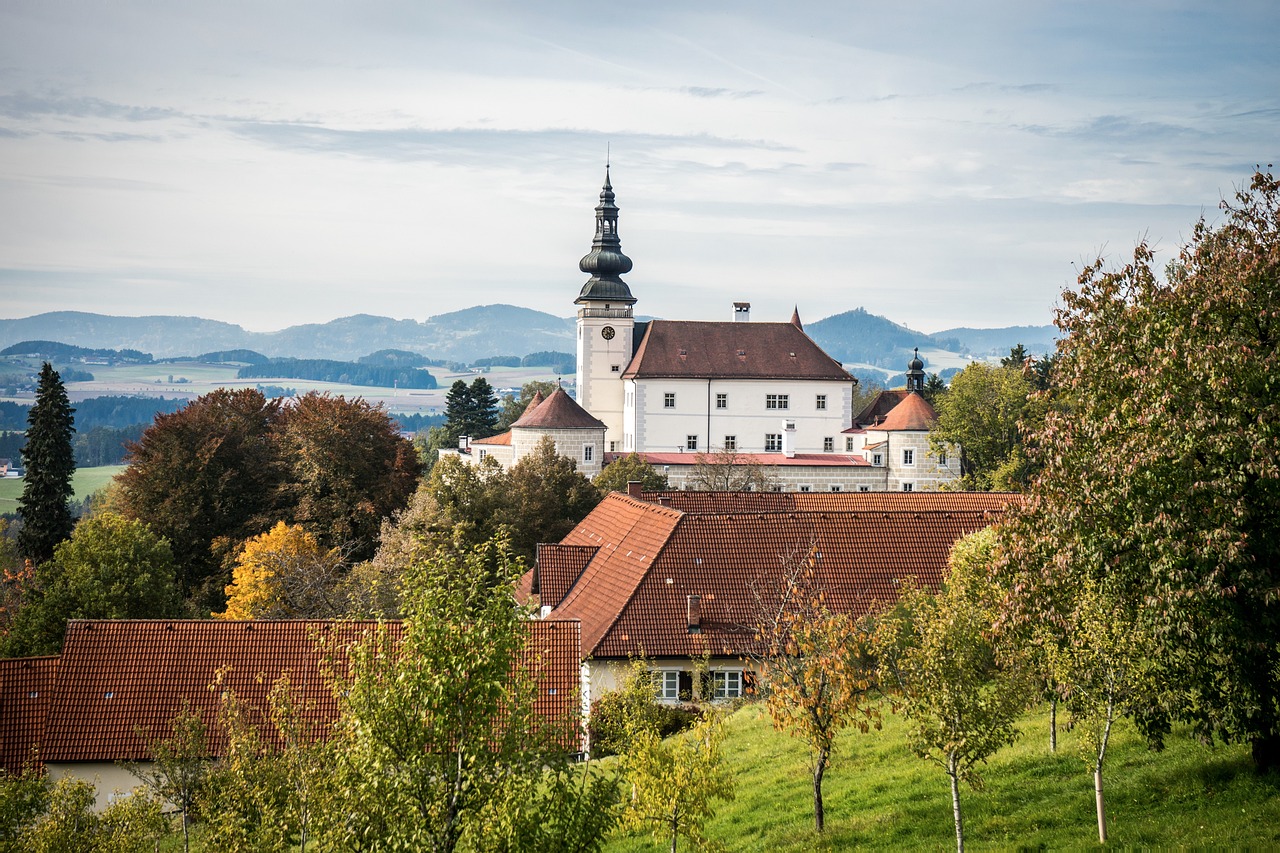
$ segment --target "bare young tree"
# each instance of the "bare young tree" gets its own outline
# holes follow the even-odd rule
[[[685,488],[694,491],[770,491],[777,484],[763,467],[749,456],[730,448],[717,448],[708,453],[700,452],[694,456],[695,465]]]

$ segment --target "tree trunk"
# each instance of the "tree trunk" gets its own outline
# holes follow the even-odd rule
[[[1050,731],[1050,746],[1051,752],[1056,752],[1057,744],[1057,726],[1056,722],[1058,703],[1056,694],[1051,700]]]
[[[1266,773],[1270,771],[1280,769],[1280,734],[1256,734],[1251,740],[1251,753],[1255,768],[1260,773]]]
[[[825,824],[825,815],[822,791],[822,784],[826,766],[829,759],[829,751],[824,749],[819,751],[813,773],[813,790],[814,806],[815,828],[819,833],[823,832]]]
[[[1103,787],[1102,772],[1101,763],[1095,766],[1094,778],[1097,818],[1099,838],[1099,842],[1105,844],[1107,837],[1107,833]]]
[[[957,853],[964,853],[963,826],[958,778],[958,768],[956,759],[953,755],[948,760],[947,772],[950,779],[957,847]]]

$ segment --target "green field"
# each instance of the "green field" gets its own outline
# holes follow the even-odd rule
[[[792,851],[874,849],[955,850],[949,783],[942,769],[915,757],[907,747],[904,721],[887,715],[883,732],[843,735],[824,787],[828,830],[821,837],[813,830],[811,784],[804,746],[799,740],[774,732],[759,706],[747,706],[730,717],[726,752],[737,779],[736,800],[721,806],[709,833],[730,851]],[[1104,776],[1109,818],[1109,846],[1124,848],[1280,849],[1280,773],[1261,778],[1253,772],[1247,746],[1207,747],[1177,729],[1162,753],[1151,752],[1127,722],[1114,735]],[[976,850],[1098,849],[1092,774],[1079,752],[1077,738],[1060,730],[1058,753],[1048,752],[1048,711],[1030,714],[1022,723],[1023,738],[994,757],[984,771],[985,791],[962,790],[967,847]],[[664,850],[646,834],[613,839],[605,848],[612,853]]]
[[[127,465],[94,467],[77,470],[73,478],[73,485],[76,500],[81,500],[96,491],[102,488]],[[23,490],[23,480],[19,478],[0,478],[0,513],[11,513],[17,511],[17,502]]]

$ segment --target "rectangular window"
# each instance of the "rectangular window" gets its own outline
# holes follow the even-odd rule
[[[902,462],[904,466],[910,466],[914,465],[914,449],[903,449],[902,454]]]
[[[620,372],[620,365],[611,365],[611,372],[617,373]]]
[[[870,490],[869,486],[861,485],[863,486],[859,486],[858,491],[861,492],[869,492]]]
[[[676,397],[675,393],[664,393],[664,408],[670,409],[675,408],[676,402]]]
[[[675,701],[679,700],[680,674],[678,670],[659,670],[652,672],[656,698],[662,701]]]
[[[715,405],[716,409],[727,409],[727,393],[717,393],[716,396]]]
[[[854,438],[851,436],[847,436],[845,443],[845,448],[846,452],[854,452]]]
[[[609,441],[609,452],[616,452],[617,448],[617,441]]]
[[[812,490],[810,485],[800,485],[798,491],[804,493],[808,493],[812,491]]]
[[[736,451],[737,448],[736,435],[725,435],[723,446],[725,450]]]
[[[904,482],[902,485],[902,491],[907,492],[913,492],[913,483],[909,482]]]
[[[815,406],[817,410],[822,411],[827,410],[827,395],[823,394],[816,395]]]
[[[837,493],[842,491],[842,487],[838,484],[832,484],[830,487],[830,492]]]
[[[872,462],[873,466],[881,466],[883,463],[883,459],[882,454],[878,453],[874,453],[872,458]]]
[[[778,433],[767,433],[765,436],[765,452],[782,452],[782,434]]]
[[[766,394],[766,408],[770,410],[785,410],[789,408],[789,394]]]
[[[823,452],[830,453],[834,452],[834,447],[835,439],[832,437],[824,437],[823,442]]]
[[[712,700],[728,700],[743,697],[743,673],[739,670],[725,670],[723,671],[713,671],[712,676]]]
[[[594,449],[594,445],[584,445],[583,450],[583,459],[585,462],[589,462],[593,461]]]
[[[947,462],[946,451],[940,451],[937,455],[937,461],[939,466],[946,466]]]
[[[698,449],[698,435],[687,435],[686,440],[686,450],[695,451]]]
[[[479,449],[478,455],[481,460],[485,459],[487,455],[487,450],[482,448],[483,449]]]

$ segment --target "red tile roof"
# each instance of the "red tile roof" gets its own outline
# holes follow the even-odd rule
[[[877,423],[885,418],[893,408],[897,406],[910,392],[903,390],[881,390],[863,410],[855,415],[853,423],[858,426],[869,426]]]
[[[734,511],[685,513],[644,504],[614,492],[563,541],[598,544],[601,550],[551,617],[582,620],[584,653],[594,657],[737,655],[749,650],[754,606],[751,584],[775,584],[784,560],[814,552],[819,555],[819,579],[833,608],[858,612],[896,597],[898,580],[912,576],[929,587],[942,580],[951,546],[959,538],[994,522],[1011,496],[971,496],[952,493],[832,493],[791,495],[796,510],[763,509],[786,500],[770,493],[725,499],[724,503],[740,503]],[[701,632],[689,634],[686,621],[688,595],[700,596]],[[758,500],[762,511],[750,512],[745,505]]]
[[[15,774],[20,772],[25,764],[41,765],[43,756],[38,754],[38,747],[42,739],[51,688],[54,682],[58,657],[51,656],[0,660],[0,768]]]
[[[876,429],[887,431],[929,431],[937,418],[936,411],[920,394],[910,393],[892,409]]]
[[[535,407],[531,407],[516,421],[512,424],[512,428],[579,429],[606,429],[605,424],[588,413],[561,388],[557,388],[545,401]]]
[[[503,446],[511,446],[512,432],[509,430],[505,432],[491,437],[471,440],[471,444],[476,445]]]
[[[720,322],[652,320],[632,361],[622,373],[622,378],[715,378],[855,381],[848,373],[797,326],[790,323]]]
[[[564,598],[598,551],[598,546],[554,544],[539,544],[534,575],[536,586],[531,590],[538,594],[541,605],[554,607]]]
[[[160,738],[170,733],[172,720],[186,702],[203,717],[209,729],[211,753],[218,754],[225,744],[213,726],[219,699],[209,687],[219,669],[230,668],[224,681],[249,708],[266,708],[266,694],[275,678],[288,671],[300,707],[309,708],[308,715],[323,738],[337,715],[337,704],[321,666],[320,640],[331,638],[343,646],[374,630],[375,622],[289,621],[73,620],[69,625],[45,728],[42,754],[46,762],[144,760],[150,757],[140,729]],[[580,628],[576,623],[550,620],[530,623],[530,636],[522,661],[540,683],[536,709],[551,721],[567,720],[577,707]],[[400,635],[401,623],[387,623],[394,636]]]
[[[882,512],[1001,512],[1012,502],[1019,500],[1019,496],[1012,493],[960,492],[727,492],[663,491],[640,493],[639,499],[655,503],[666,501],[663,505],[686,513],[787,512],[791,511],[876,513]]]
[[[788,457],[781,453],[737,453],[736,458],[737,464],[751,464],[786,467],[791,466],[818,467],[871,467],[869,463],[861,457],[830,453],[812,454],[796,454],[792,457]],[[690,466],[698,464],[698,452],[638,452],[634,453],[651,465],[686,465]],[[632,454],[619,452],[605,454],[606,462],[612,462]]]

